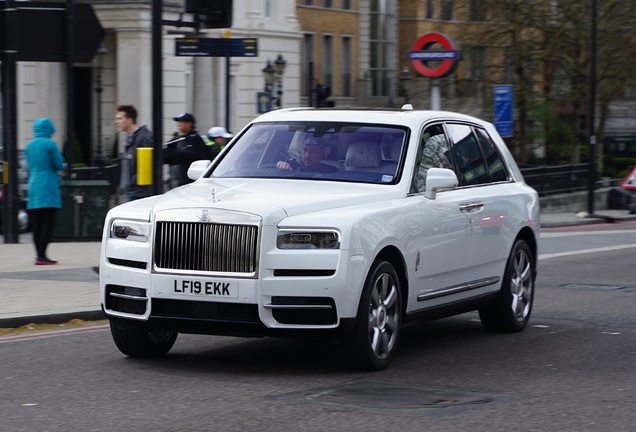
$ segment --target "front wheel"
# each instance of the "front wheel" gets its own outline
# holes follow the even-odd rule
[[[534,296],[534,286],[535,266],[531,250],[524,240],[516,240],[507,262],[499,298],[478,311],[483,326],[489,331],[504,332],[520,332],[526,327],[531,314]]]
[[[366,280],[359,305],[355,327],[350,337],[343,342],[342,349],[345,362],[355,369],[374,371],[381,370],[388,366],[396,350],[400,333],[402,318],[402,302],[399,278],[392,264],[381,259],[374,264]]]
[[[174,344],[178,335],[178,332],[162,331],[148,331],[143,329],[123,327],[118,326],[112,322],[110,322],[111,333],[114,341],[119,350],[124,354],[131,357],[148,358],[160,357],[168,353]]]

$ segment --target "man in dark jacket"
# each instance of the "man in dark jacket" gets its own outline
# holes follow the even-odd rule
[[[137,183],[137,149],[144,147],[153,148],[153,136],[146,126],[138,127],[136,123],[137,117],[137,111],[133,105],[121,105],[117,107],[115,118],[115,123],[119,131],[126,132],[127,136],[126,143],[121,166],[121,187],[126,200],[130,201],[146,197],[153,195],[152,186],[139,186]]]
[[[196,122],[194,116],[189,113],[183,113],[173,119],[177,122],[177,127],[180,133],[179,138],[173,140],[166,145],[163,152],[164,163],[172,165],[178,165],[178,186],[190,183],[194,181],[187,177],[187,171],[193,161],[200,160],[210,160],[210,153],[203,139],[196,130]]]

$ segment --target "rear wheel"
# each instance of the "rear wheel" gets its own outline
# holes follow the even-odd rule
[[[399,338],[402,319],[402,303],[399,279],[393,265],[381,259],[374,264],[368,276],[363,290],[357,315],[356,325],[351,335],[347,340],[343,341],[342,350],[346,362],[355,369],[375,371],[385,369],[390,362],[396,350]]]
[[[523,330],[529,321],[532,309],[534,294],[534,284],[535,266],[530,248],[524,240],[516,240],[506,265],[501,291],[498,298],[479,311],[480,318],[483,325],[487,330],[501,332],[518,332]]]
[[[124,354],[131,357],[147,358],[160,357],[169,352],[176,340],[178,333],[167,331],[148,331],[143,329],[123,327],[115,325],[112,321],[110,324],[111,333],[114,341],[119,350]]]

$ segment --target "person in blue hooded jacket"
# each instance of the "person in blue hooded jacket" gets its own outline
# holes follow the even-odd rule
[[[59,178],[57,172],[64,169],[64,159],[56,143],[51,138],[55,131],[53,123],[49,118],[39,118],[33,124],[34,138],[26,145],[25,154],[29,175],[27,197],[27,209],[30,213],[33,223],[33,239],[36,252],[35,265],[50,265],[58,262],[47,258],[46,251],[51,239],[55,223],[57,209],[61,208],[61,194]]]

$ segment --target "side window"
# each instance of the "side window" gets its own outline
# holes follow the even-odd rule
[[[486,161],[487,170],[490,177],[490,181],[493,182],[507,181],[509,177],[503,160],[491,138],[485,130],[475,127],[474,129]]]
[[[460,185],[476,185],[489,182],[489,178],[476,136],[472,131],[471,127],[466,125],[454,124],[447,124],[447,129],[451,137],[453,144],[452,150],[459,172]]]
[[[413,193],[423,193],[426,188],[426,177],[427,173],[430,168],[445,168],[452,169],[452,166],[448,142],[441,125],[435,125],[427,128],[422,135],[422,137],[418,151],[414,174],[410,192]]]

